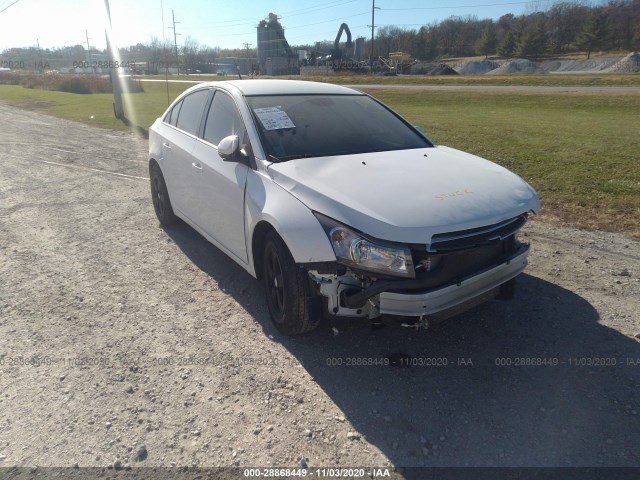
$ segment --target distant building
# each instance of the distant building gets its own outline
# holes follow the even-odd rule
[[[231,57],[218,57],[214,64],[216,72],[223,72],[227,75],[237,75],[239,69],[240,75],[250,75],[254,72],[258,71],[258,58]]]
[[[299,74],[299,59],[298,54],[292,51],[284,35],[284,30],[282,26],[279,22],[276,14],[269,13],[268,19],[261,21],[257,28],[257,37],[258,69],[259,73],[271,76]]]

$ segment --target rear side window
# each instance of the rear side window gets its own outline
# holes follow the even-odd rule
[[[176,127],[190,134],[197,135],[204,110],[205,104],[209,94],[209,90],[199,90],[185,97],[182,103],[177,120]]]
[[[204,140],[214,145],[218,145],[221,140],[230,135],[239,135],[241,142],[243,141],[244,126],[234,101],[229,95],[218,91],[215,95],[208,113],[204,131]]]
[[[179,112],[182,105],[182,101],[181,101],[175,105],[167,114],[165,117],[164,121],[169,124],[170,124],[175,127],[176,125]]]

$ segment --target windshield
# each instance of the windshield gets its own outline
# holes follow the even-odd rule
[[[304,157],[313,157],[341,155],[432,147],[431,143],[384,106],[368,96],[362,95],[271,95],[267,96],[250,96],[246,97],[253,114],[267,154],[280,161]]]

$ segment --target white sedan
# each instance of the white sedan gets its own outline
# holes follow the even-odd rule
[[[289,335],[312,331],[323,316],[362,317],[376,321],[382,314],[414,318],[410,323],[422,327],[494,297],[511,298],[514,278],[525,269],[529,246],[518,241],[517,234],[530,213],[540,209],[537,193],[521,177],[490,161],[448,147],[436,146],[417,128],[371,96],[352,89],[330,84],[287,80],[242,80],[198,84],[184,92],[149,129],[149,165],[153,206],[163,227],[181,218],[250,273],[263,280],[270,314],[278,330]]]

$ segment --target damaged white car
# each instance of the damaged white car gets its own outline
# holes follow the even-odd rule
[[[523,179],[500,166],[476,156],[446,147],[434,145],[421,131],[375,99],[356,90],[329,84],[282,80],[245,80],[199,84],[185,91],[149,129],[149,166],[153,204],[160,223],[166,227],[178,216],[254,276],[263,280],[270,314],[278,330],[287,334],[299,334],[314,329],[323,315],[377,319],[383,314],[414,318],[416,326],[448,316],[491,298],[512,296],[514,278],[525,269],[529,247],[516,238],[529,213],[539,211],[537,193]]]

